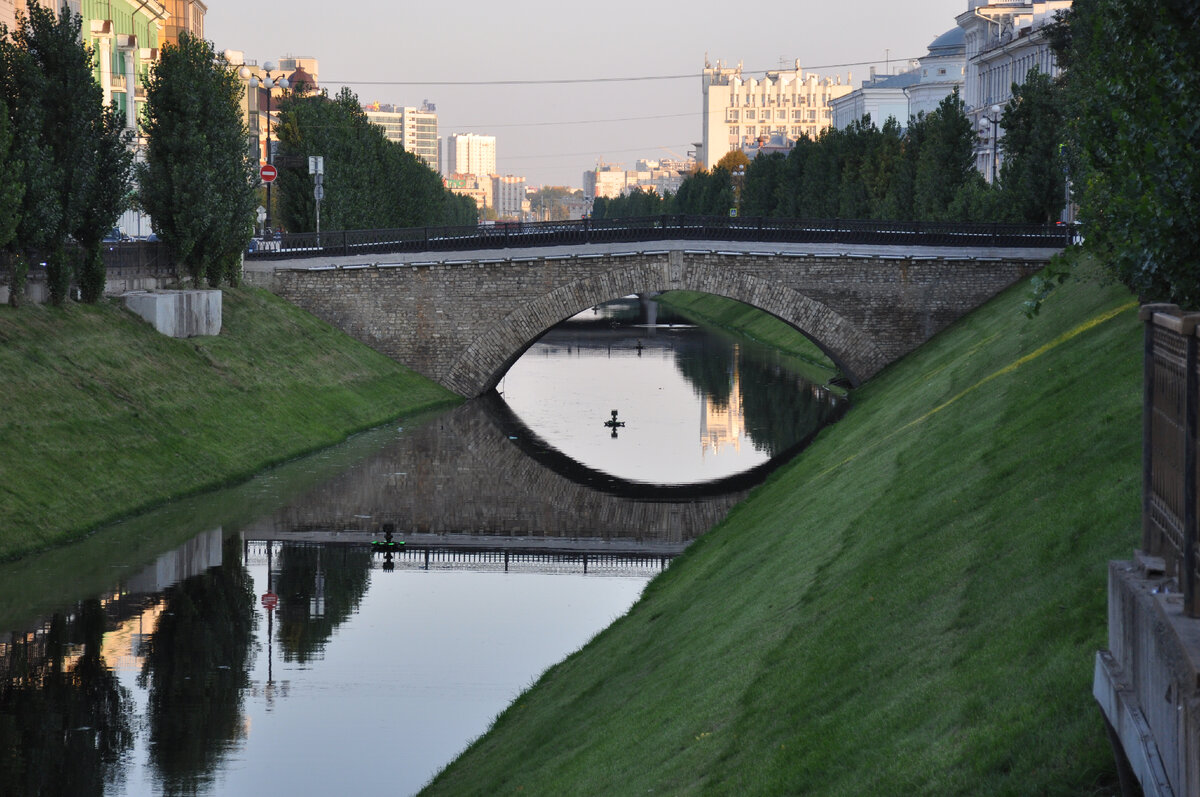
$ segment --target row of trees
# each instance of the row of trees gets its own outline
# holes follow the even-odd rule
[[[10,266],[10,302],[19,304],[30,264],[45,261],[50,299],[57,304],[64,302],[76,272],[83,299],[95,302],[104,290],[104,266],[100,256],[102,240],[121,214],[128,189],[132,161],[127,134],[113,109],[104,107],[101,89],[92,76],[92,57],[79,40],[81,18],[65,10],[59,15],[35,4],[14,33],[0,26],[0,249]]]
[[[82,18],[65,7],[57,14],[35,3],[14,32],[0,26],[0,255],[9,271],[10,304],[20,303],[30,265],[45,262],[51,302],[61,305],[75,280],[84,301],[98,301],[105,285],[102,241],[132,202],[151,216],[153,228],[179,269],[196,284],[237,283],[241,258],[253,234],[255,208],[259,200],[257,166],[242,107],[242,85],[233,68],[206,41],[186,34],[162,48],[160,60],[144,81],[146,99],[141,125],[147,140],[144,162],[133,165],[133,132],[125,129],[114,107],[104,105],[102,89],[93,77],[94,55],[81,40]],[[281,103],[280,137],[285,161],[307,162],[307,154],[323,154],[327,165],[326,225],[345,229],[475,223],[474,202],[446,191],[437,175],[367,122],[353,95],[345,90],[339,97],[291,95]],[[284,168],[280,178],[282,217],[287,228],[299,231],[315,228],[313,191],[304,168]]]
[[[638,193],[615,199],[597,199],[592,212],[598,218],[669,213],[723,215],[736,206],[742,216],[757,217],[1050,222],[1056,220],[1065,204],[1065,178],[1059,153],[1061,117],[1058,89],[1048,76],[1034,70],[1006,108],[1001,123],[1007,132],[1004,144],[1006,159],[997,186],[989,185],[973,166],[976,134],[964,112],[962,100],[955,91],[932,112],[912,119],[905,130],[891,117],[878,129],[868,116],[842,130],[827,128],[817,139],[801,138],[787,154],[762,155],[751,161],[738,150],[727,154],[711,172],[700,172],[685,179],[677,194],[664,196]]]
[[[320,208],[323,227],[330,229],[381,229],[440,225],[474,225],[478,213],[473,199],[447,191],[440,177],[401,145],[387,139],[382,129],[368,121],[356,95],[345,87],[332,99],[323,94],[306,96],[297,91],[282,99],[279,106],[278,216],[285,229],[296,232],[316,230],[316,207],[312,179],[308,174],[308,156],[319,155],[325,159],[325,197]]]

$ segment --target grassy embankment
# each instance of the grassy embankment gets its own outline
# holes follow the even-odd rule
[[[697,292],[685,291],[671,291],[660,295],[659,301],[687,316],[698,319],[708,324],[734,331],[738,335],[773,347],[788,357],[788,366],[803,375],[814,384],[823,384],[839,374],[836,366],[814,343],[784,322],[768,314],[739,302]]]
[[[267,466],[337,442],[350,434],[407,413],[457,401],[455,396],[267,293],[252,289],[233,289],[223,293],[223,328],[220,336],[177,340],[158,335],[149,325],[110,302],[94,306],[0,308],[0,561],[77,538],[98,525],[174,498],[243,479]]]
[[[1025,287],[1008,291],[854,393],[855,408],[652,582],[633,609],[573,656],[549,670],[428,787],[428,794],[658,794],[999,795],[1111,793],[1115,771],[1099,713],[1090,695],[1094,650],[1105,645],[1106,562],[1129,554],[1139,538],[1141,333],[1131,297],[1121,289],[1070,282],[1050,297],[1039,317],[1027,321],[1018,309]]]

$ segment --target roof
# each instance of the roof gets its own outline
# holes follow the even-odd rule
[[[936,56],[942,56],[960,54],[965,54],[965,29],[955,26],[933,40],[928,47],[929,55]]]

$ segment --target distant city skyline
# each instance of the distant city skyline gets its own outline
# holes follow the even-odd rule
[[[805,4],[793,11],[733,13],[728,6],[704,0],[677,10],[623,0],[612,0],[601,15],[595,9],[531,0],[516,15],[500,4],[463,0],[453,6],[453,25],[444,34],[424,21],[410,27],[411,10],[391,2],[364,0],[342,8],[348,13],[333,18],[326,2],[294,0],[285,7],[265,3],[210,0],[205,34],[219,50],[236,49],[260,63],[290,55],[318,58],[321,85],[332,94],[349,85],[361,102],[419,106],[425,99],[437,105],[440,137],[469,132],[496,136],[497,172],[524,176],[530,185],[582,186],[582,173],[601,161],[632,166],[637,159],[683,158],[701,137],[701,75],[706,59],[742,65],[750,75],[794,65],[859,84],[874,65],[879,72],[925,54],[928,43],[955,25],[955,17],[967,10],[967,0],[934,0],[914,5],[888,0],[847,0],[841,3]]]

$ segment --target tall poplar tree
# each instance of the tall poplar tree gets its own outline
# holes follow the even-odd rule
[[[1013,97],[1006,106],[1000,123],[1006,133],[1000,144],[1005,154],[1000,177],[1006,205],[1016,220],[1034,223],[1052,223],[1058,219],[1065,204],[1066,179],[1062,154],[1064,117],[1061,93],[1050,76],[1034,66],[1023,84],[1013,86]]]
[[[253,235],[255,196],[253,185],[255,168],[246,145],[248,135],[241,108],[242,85],[230,64],[218,59],[211,43],[182,32],[177,45],[164,45],[158,64],[145,80],[146,107],[143,130],[148,137],[146,160],[137,170],[141,205],[151,216],[153,229],[196,284],[219,285],[222,280],[237,282],[242,254]]]

